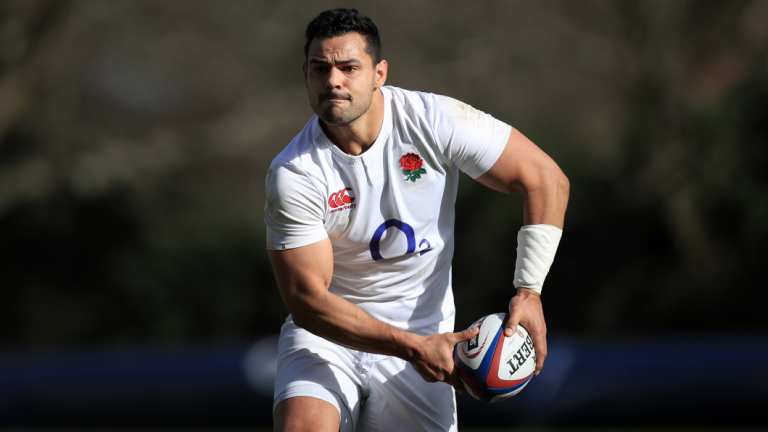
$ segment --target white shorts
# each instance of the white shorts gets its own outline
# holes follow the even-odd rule
[[[279,342],[277,372],[275,382],[273,412],[278,403],[291,397],[304,396],[313,397],[329,402],[339,411],[342,431],[457,431],[456,403],[453,387],[444,383],[427,383],[410,364],[400,358],[360,352],[340,346],[300,328],[289,318],[282,327]]]

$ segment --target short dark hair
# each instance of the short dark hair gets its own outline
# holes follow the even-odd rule
[[[341,35],[352,32],[360,33],[367,41],[366,51],[373,59],[375,64],[381,60],[381,42],[377,26],[370,18],[359,13],[357,9],[336,8],[328,10],[322,12],[308,24],[305,34],[306,40],[304,48],[305,59],[307,58],[309,46],[314,39],[325,39]]]

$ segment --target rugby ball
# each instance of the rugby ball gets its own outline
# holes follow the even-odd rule
[[[471,326],[478,326],[480,330],[475,338],[458,343],[454,349],[454,358],[459,376],[467,392],[476,399],[492,402],[511,397],[521,392],[532,379],[535,368],[535,354],[532,339],[524,327],[518,325],[515,334],[509,338],[504,335],[505,312],[485,316],[474,322]]]

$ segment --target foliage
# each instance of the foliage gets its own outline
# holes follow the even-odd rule
[[[309,117],[301,76],[303,26],[324,6],[307,9],[302,2],[185,2],[183,8],[174,2],[25,1],[5,1],[0,10],[0,140],[1,333],[4,349],[55,345],[217,342],[277,332],[284,313],[263,248],[262,180],[269,161]],[[759,1],[702,2],[653,0],[641,2],[488,2],[481,7],[468,3],[417,2],[405,9],[371,1],[357,7],[378,21],[392,84],[450,95],[485,110],[521,129],[556,159],[571,178],[572,192],[566,233],[544,293],[551,330],[600,337],[669,331],[708,332],[717,329],[766,331],[756,298],[766,246],[768,208],[765,143],[768,137],[768,30],[768,3]],[[461,326],[488,312],[503,310],[510,294],[516,229],[519,225],[521,198],[496,195],[464,180],[458,202],[454,282]]]

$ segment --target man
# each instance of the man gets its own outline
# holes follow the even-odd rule
[[[325,10],[306,27],[304,76],[310,104],[316,114],[272,163],[267,177],[265,214],[268,247],[280,293],[290,313],[281,331],[274,408],[275,429],[292,431],[383,430],[457,430],[453,385],[461,386],[455,377],[452,353],[455,344],[475,336],[477,328],[454,333],[454,308],[450,272],[453,249],[454,204],[460,171],[501,192],[521,191],[525,195],[524,226],[519,232],[514,295],[509,303],[508,332],[521,322],[533,336],[539,372],[546,356],[545,324],[539,293],[561,235],[568,193],[568,181],[555,163],[521,133],[488,115],[451,98],[385,86],[389,63],[381,58],[378,30],[373,22],[352,9]]]

